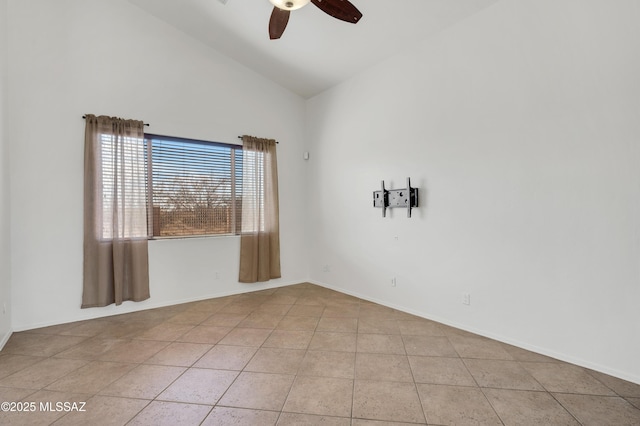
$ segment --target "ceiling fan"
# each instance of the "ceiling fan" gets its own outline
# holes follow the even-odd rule
[[[290,11],[298,9],[306,5],[311,2],[323,11],[333,17],[340,20],[351,23],[357,23],[363,14],[351,3],[347,0],[269,0],[274,6],[269,23],[269,35],[271,40],[280,38],[286,28],[290,15]]]

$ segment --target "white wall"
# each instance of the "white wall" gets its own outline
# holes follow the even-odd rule
[[[11,177],[13,328],[18,330],[208,297],[300,282],[307,278],[303,217],[305,178],[301,141],[303,135],[304,100],[195,41],[123,0],[33,0],[29,1],[9,0],[8,136],[12,166]],[[276,138],[281,142],[278,147],[281,212],[282,278],[265,284],[249,285],[237,283],[239,237],[201,238],[150,242],[151,299],[141,303],[125,302],[122,306],[81,310],[82,268],[82,191],[84,122],[81,117],[84,113],[102,114],[141,119],[151,124],[148,132],[238,144],[237,136],[244,134]]]
[[[312,281],[640,383],[640,132],[640,4],[635,0],[617,1],[548,0],[544,1],[503,1],[417,46],[308,101],[309,174]],[[406,176],[420,189],[420,207],[409,220],[404,211],[392,210],[386,219],[372,205],[372,193],[384,178],[387,188],[404,188]],[[472,295],[469,307],[462,304],[463,292]],[[390,287],[391,277],[397,277],[397,287]]]
[[[7,25],[6,18],[6,10],[7,4],[6,0],[0,0],[0,349],[10,336],[11,328],[11,295],[10,272],[11,265],[10,260],[10,246],[9,241],[10,235],[9,212],[9,176],[8,145],[6,137],[5,105],[6,91],[6,59],[7,55],[6,32]]]

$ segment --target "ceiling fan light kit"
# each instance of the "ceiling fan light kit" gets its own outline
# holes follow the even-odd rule
[[[295,10],[300,8],[308,4],[311,0],[269,0],[274,6],[280,9],[285,10]]]
[[[298,9],[306,5],[310,2],[329,15],[337,19],[354,24],[358,22],[363,14],[351,3],[347,0],[269,0],[274,6],[269,23],[269,33],[270,39],[279,39],[282,35],[288,23],[290,11]]]

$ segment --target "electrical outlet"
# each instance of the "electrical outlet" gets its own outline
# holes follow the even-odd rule
[[[465,305],[470,305],[470,294],[468,293],[463,293],[463,298],[462,303]]]
[[[6,303],[3,303],[3,307],[2,311],[3,315],[5,315],[7,310]]]
[[[217,280],[220,278],[220,275],[218,271],[216,271],[214,275],[216,281]]]
[[[391,278],[391,285],[392,287],[396,287],[396,277],[392,277],[394,278]]]
[[[328,265],[324,265],[322,271],[326,273],[330,272],[330,266]]]

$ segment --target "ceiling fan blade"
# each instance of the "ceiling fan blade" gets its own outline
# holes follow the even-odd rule
[[[311,0],[312,3],[326,13],[338,19],[355,24],[359,21],[363,14],[351,3],[347,0]]]
[[[290,12],[289,10],[285,10],[274,7],[270,18],[269,25],[269,35],[271,40],[278,39],[281,37],[288,23]]]

